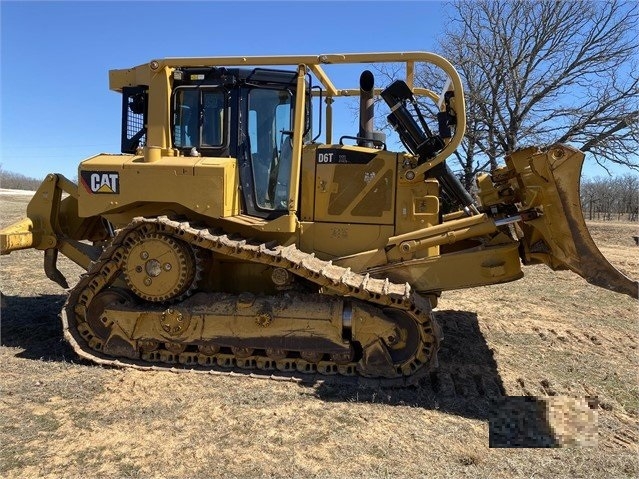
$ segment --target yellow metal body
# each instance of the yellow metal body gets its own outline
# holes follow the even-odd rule
[[[79,175],[81,179],[78,189],[79,215],[83,217],[104,216],[116,226],[128,224],[133,217],[149,214],[151,209],[156,215],[160,210],[166,213],[185,214],[215,218],[222,218],[240,214],[240,209],[237,184],[238,178],[236,160],[229,158],[177,157],[171,156],[161,157],[151,163],[145,162],[143,156],[116,155],[99,155],[82,162],[80,170],[87,173]],[[95,193],[107,184],[109,172],[117,173],[118,189],[110,188],[102,194]]]
[[[468,216],[461,212],[443,216],[440,211],[440,183],[427,174],[454,152],[463,139],[466,118],[462,84],[459,75],[446,59],[427,52],[400,52],[295,56],[187,58],[156,60],[130,69],[110,71],[110,89],[120,91],[127,87],[148,86],[146,142],[135,155],[98,155],[80,163],[77,187],[61,176],[49,175],[29,206],[28,218],[0,232],[2,254],[25,248],[59,251],[86,268],[98,252],[82,245],[78,241],[103,242],[111,233],[100,224],[105,221],[114,228],[124,227],[136,217],[167,216],[265,241],[297,245],[300,249],[356,271],[411,284],[416,290],[436,294],[444,290],[504,282],[521,278],[521,262],[543,262],[554,268],[570,268],[594,283],[636,296],[636,282],[619,278],[593,245],[581,216],[578,193],[582,153],[559,144],[542,153],[532,148],[511,154],[502,170],[479,177],[479,209],[485,213]],[[172,143],[172,101],[174,72],[187,68],[242,67],[286,67],[296,73],[297,100],[293,106],[291,143],[292,155],[285,212],[272,219],[248,215],[242,201],[239,159],[231,157],[187,156]],[[417,158],[409,154],[372,147],[334,144],[332,104],[340,98],[360,95],[359,89],[338,87],[325,69],[328,65],[388,63],[404,65],[405,81],[414,94],[438,102],[439,93],[414,87],[415,63],[424,62],[440,68],[451,80],[447,91],[454,94],[447,107],[457,123],[452,135],[432,158]],[[312,74],[324,90],[326,144],[312,143],[303,135],[308,115],[306,97],[318,93],[307,88],[306,74]],[[238,273],[236,289],[249,288],[252,278],[262,274],[256,265],[233,266],[235,259],[224,266]],[[522,214],[512,219],[502,214],[491,217],[491,208],[507,206]],[[352,156],[365,157],[367,161],[343,162],[334,159]],[[512,235],[509,223],[520,233]],[[601,278],[591,278],[595,269]],[[62,201],[63,191],[70,196]]]
[[[597,285],[638,298],[638,284],[618,272],[605,260],[588,234],[579,203],[579,179],[584,153],[564,145],[555,145],[543,151],[532,148],[511,153],[504,167],[478,177],[478,201],[473,200],[443,162],[459,147],[466,127],[462,82],[453,67],[440,56],[422,52],[305,56],[192,58],[165,59],[110,73],[110,88],[123,93],[122,150],[125,154],[99,154],[80,163],[77,186],[60,175],[48,174],[27,208],[27,218],[0,231],[0,254],[27,248],[44,250],[46,276],[66,288],[68,283],[55,265],[60,252],[87,270],[71,291],[61,315],[65,336],[80,356],[102,364],[148,368],[150,362],[178,368],[263,370],[273,374],[293,372],[366,376],[394,386],[412,384],[436,366],[441,331],[431,311],[442,291],[508,282],[522,277],[522,263],[544,263],[554,269],[569,268]],[[388,151],[380,136],[367,125],[354,137],[335,135],[333,105],[339,99],[360,96],[361,123],[373,124],[366,106],[377,93],[390,107],[389,121],[410,153]],[[331,65],[390,63],[403,65],[406,78],[381,90],[369,86],[370,71],[360,76],[360,88],[340,88],[328,71]],[[423,61],[441,69],[449,79],[441,94],[414,86],[415,66]],[[438,134],[433,134],[420,114],[412,118],[409,103],[419,112],[418,97],[438,105]],[[322,110],[324,144],[312,141],[311,109],[317,102]],[[460,209],[443,215],[443,197],[453,199]],[[310,75],[321,85],[321,92],[312,86]],[[357,145],[343,144],[350,137]]]

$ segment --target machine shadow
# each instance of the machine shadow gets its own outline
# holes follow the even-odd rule
[[[0,335],[0,345],[24,350],[15,357],[38,360],[55,361],[67,361],[82,362],[63,338],[62,326],[58,316],[66,299],[66,295],[53,295],[49,294],[34,296],[2,296],[2,307],[0,313],[1,326]]]
[[[349,387],[338,382],[326,381],[313,386],[317,395],[325,401],[336,401],[385,404],[423,408],[488,422],[489,433],[488,441],[491,448],[539,448],[558,447],[558,442],[548,420],[546,403],[542,398],[507,396],[493,353],[481,332],[475,312],[445,310],[434,313],[442,328],[444,337],[439,352],[439,369],[421,380],[417,385],[403,388],[381,388]]]
[[[417,385],[403,388],[377,388],[354,386],[351,382],[329,377],[325,380],[300,383],[300,387],[311,388],[318,397],[327,402],[335,401],[406,406],[437,410],[446,413],[489,421],[490,447],[555,447],[556,442],[544,414],[544,404],[535,398],[508,397],[504,395],[504,388],[492,353],[481,333],[476,314],[471,312],[446,310],[436,312],[437,319],[443,329],[444,337],[439,354],[439,369],[420,381]],[[92,364],[80,359],[64,339],[61,324],[58,317],[66,299],[65,295],[3,296],[0,317],[1,322],[0,341],[1,346],[22,349],[16,356],[27,359]]]
[[[315,386],[316,394],[325,401],[341,401],[379,403],[435,409],[452,414],[485,420],[490,418],[493,401],[504,397],[504,389],[493,354],[480,330],[476,314],[468,311],[442,310],[435,313],[437,320],[442,328],[444,338],[440,346],[438,370],[421,379],[417,385],[403,388],[381,388],[349,387],[336,381],[326,381]]]

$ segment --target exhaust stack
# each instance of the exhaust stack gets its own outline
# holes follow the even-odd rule
[[[359,119],[358,146],[373,147],[373,143],[365,140],[371,140],[375,138],[373,129],[374,127],[373,121],[374,117],[374,74],[368,70],[364,70],[360,76],[360,110]]]

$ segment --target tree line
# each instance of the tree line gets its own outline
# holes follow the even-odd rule
[[[582,180],[580,194],[584,217],[588,220],[622,220],[639,221],[639,176],[631,174],[605,177],[600,176]],[[0,188],[35,191],[40,185],[42,180],[29,177],[22,174],[4,170],[0,165]]]
[[[585,220],[624,220],[637,221],[639,217],[639,176],[630,174],[613,177],[597,177],[590,179],[582,180],[580,191],[581,201]]]
[[[18,173],[5,170],[0,166],[0,188],[13,189],[33,191],[37,190],[42,181],[41,179],[37,179]]]
[[[623,165],[633,172],[618,176],[599,177],[582,180],[580,192],[584,217],[589,220],[638,220],[639,208],[639,76],[639,41],[637,36],[639,5],[636,1],[606,0],[595,2],[587,0],[562,1],[542,0],[454,0],[448,4],[449,21],[439,42],[440,52],[458,68],[466,89],[468,123],[464,142],[450,165],[469,187],[478,172],[494,170],[501,158],[522,147],[534,145],[542,147],[557,143],[573,144],[604,168],[609,164]],[[418,78],[428,87],[429,79],[438,81],[429,69],[422,69]]]

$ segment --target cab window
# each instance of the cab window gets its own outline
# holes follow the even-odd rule
[[[226,125],[225,113],[226,109],[226,93],[222,90],[206,89],[184,87],[175,89],[173,109],[174,113],[174,147],[179,148],[196,148],[219,147],[224,144]]]
[[[255,197],[257,206],[261,209],[283,211],[287,210],[287,205],[292,154],[291,141],[292,109],[292,96],[290,91],[260,88],[256,88],[249,91],[248,104],[248,128]]]

